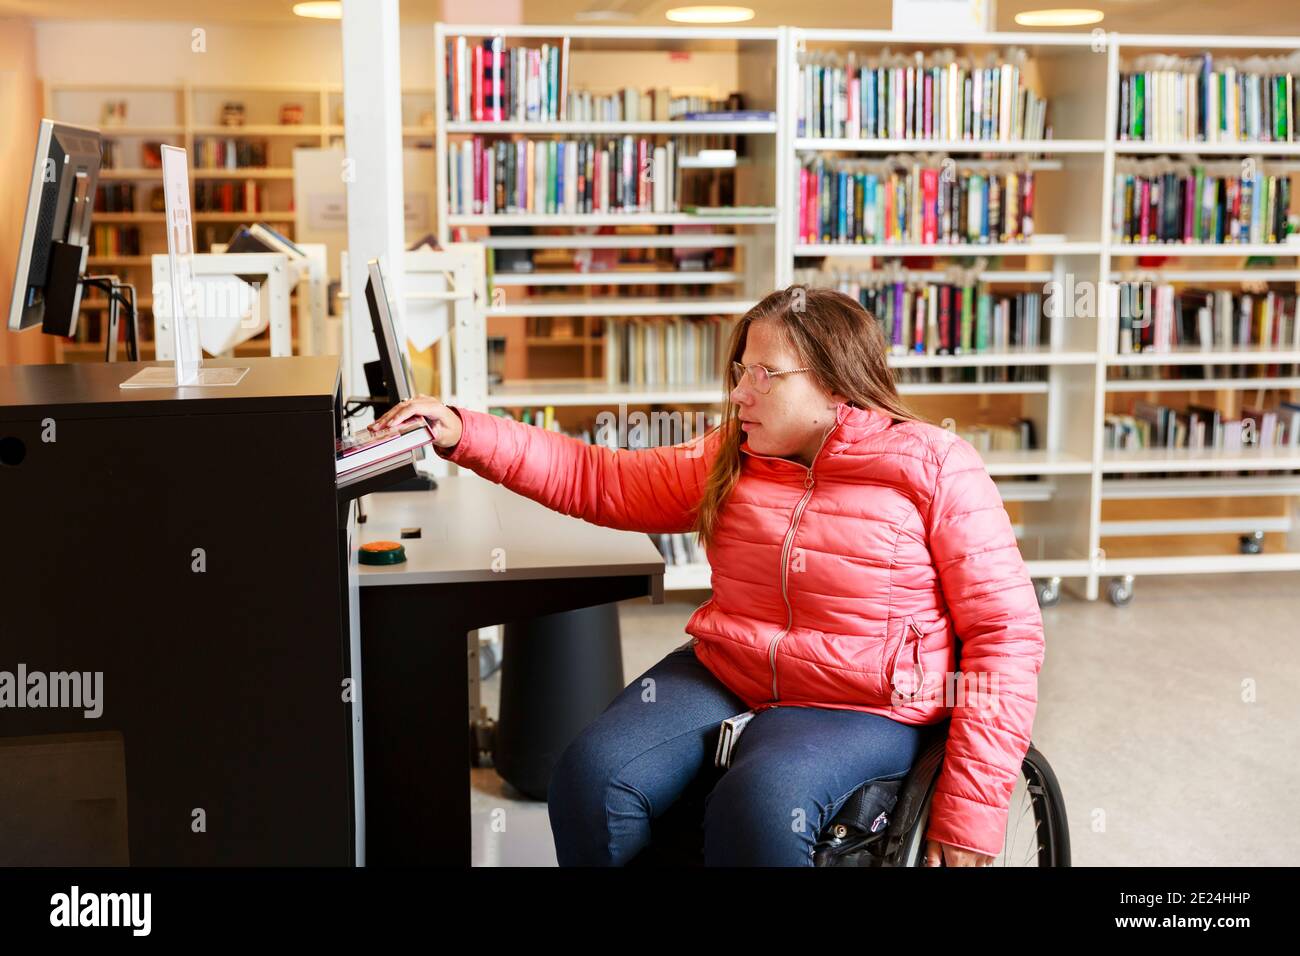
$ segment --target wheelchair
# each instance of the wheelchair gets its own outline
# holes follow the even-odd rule
[[[943,761],[950,722],[946,720],[923,728],[917,759],[906,775],[867,781],[847,799],[817,836],[813,856],[815,867],[918,867],[924,864],[925,838],[931,800]],[[1046,758],[1031,744],[1012,795],[1004,845],[992,866],[1069,867],[1070,861],[1068,824],[1061,788]],[[703,801],[725,771],[710,767],[696,777],[676,803],[651,823],[651,843],[627,864],[631,866],[703,866]]]

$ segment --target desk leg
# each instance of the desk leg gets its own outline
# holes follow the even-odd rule
[[[433,600],[427,587],[361,587],[362,697],[364,710],[367,865],[470,866],[471,852],[467,717],[469,702],[466,665],[466,625]]]

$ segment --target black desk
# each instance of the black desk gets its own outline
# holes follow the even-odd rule
[[[437,491],[369,495],[363,500],[368,519],[353,536],[356,542],[398,538],[401,527],[421,526],[422,538],[403,541],[409,561],[393,567],[359,567],[353,555],[350,581],[359,587],[366,784],[366,864],[469,866],[471,855],[469,772],[467,633],[472,629],[649,595],[656,604],[662,601],[664,561],[647,536],[610,530],[562,515],[463,470],[459,475],[439,478]]]
[[[354,865],[360,811],[354,800],[353,708],[342,696],[353,654],[345,597],[348,552],[339,527],[333,452],[339,380],[337,357],[208,360],[251,369],[236,387],[120,390],[119,383],[152,362],[0,367],[0,456],[4,534],[0,565],[4,620],[0,630],[0,670],[102,674],[102,714],[94,719],[73,708],[0,709],[0,862],[156,865]]]

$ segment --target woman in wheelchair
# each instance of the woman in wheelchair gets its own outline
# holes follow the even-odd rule
[[[698,531],[712,570],[712,597],[694,611],[685,629],[691,639],[633,681],[563,753],[549,786],[549,813],[560,865],[622,865],[651,844],[651,824],[702,779],[710,782],[702,812],[704,862],[710,865],[813,865],[817,836],[864,782],[905,777],[917,759],[923,728],[945,721],[949,728],[924,830],[925,865],[988,865],[1002,849],[1011,797],[1029,745],[1044,647],[1041,612],[999,493],[973,446],[952,432],[922,421],[902,403],[893,383],[880,324],[854,300],[836,291],[795,286],[768,295],[737,322],[723,366],[728,393],[722,425],[679,445],[618,451],[489,414],[445,406],[424,395],[398,405],[377,424],[385,427],[420,414],[433,424],[438,454],[555,510],[604,526],[650,533]]]

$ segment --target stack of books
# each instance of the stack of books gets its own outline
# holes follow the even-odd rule
[[[1007,424],[978,424],[956,428],[956,433],[982,453],[1035,450],[1037,446],[1037,437],[1036,428],[1033,421],[1027,418],[1018,418]]]
[[[476,136],[448,151],[449,210],[453,214],[500,214],[505,213],[572,214],[619,212],[669,212],[677,210],[677,144],[671,139],[658,146],[652,139],[628,135],[601,141],[594,138],[562,141],[525,139],[488,141]]]
[[[709,387],[718,385],[721,398],[720,362],[736,320],[731,317],[635,317],[604,320],[605,377],[608,385]]]
[[[795,282],[834,288],[857,300],[880,324],[893,354],[954,355],[1043,348],[1046,325],[1043,321],[1041,292],[996,293],[984,282],[949,283],[915,278],[903,269],[892,270],[827,273],[814,270],[796,271]]]
[[[1175,287],[1168,283],[1125,281],[1116,284],[1118,325],[1116,347],[1120,354],[1143,352],[1163,352],[1181,349],[1300,349],[1300,322],[1296,322],[1297,296],[1294,292],[1267,291],[1260,293]]]
[[[1023,160],[996,161],[963,168],[944,156],[910,158],[888,157],[882,161],[840,160],[817,156],[801,165],[798,189],[799,242],[803,243],[934,244],[1019,242],[1033,233],[1034,173]]]
[[[135,212],[135,185],[128,183],[99,183],[96,190],[94,205],[94,212]]]
[[[1272,409],[1243,407],[1240,418],[1228,419],[1217,408],[1190,403],[1181,409],[1144,401],[1136,401],[1132,413],[1107,413],[1105,417],[1105,448],[1109,450],[1168,449],[1180,448],[1198,450],[1241,451],[1248,448],[1300,448],[1300,403],[1285,400]]]
[[[245,180],[238,182],[200,181],[194,184],[195,199],[194,212],[256,212],[265,210],[265,192],[262,185],[252,180]]]
[[[93,224],[89,255],[99,257],[140,256],[140,239],[139,228],[135,226],[121,226]]]
[[[1270,171],[1258,162],[1199,165],[1165,159],[1117,161],[1113,195],[1112,228],[1114,241],[1125,243],[1187,242],[1227,244],[1236,243],[1285,243],[1289,230],[1290,175],[1284,170]]]
[[[1297,142],[1294,125],[1297,108],[1294,56],[1263,58],[1256,56],[1247,61],[1221,58],[1217,65],[1209,52],[1190,58],[1159,55],[1139,58],[1120,74],[1118,136],[1123,141],[1172,142]]]
[[[566,107],[568,119],[574,122],[617,122],[664,121],[698,118],[702,116],[713,118],[718,111],[726,111],[731,103],[731,99],[719,99],[696,95],[675,95],[669,88],[658,88],[646,91],[626,87],[615,94],[597,95],[587,91],[570,91]],[[745,114],[744,118],[756,118]]]
[[[197,138],[195,142],[195,169],[226,169],[261,168],[267,166],[267,142],[263,140],[227,138]]]
[[[697,532],[685,533],[657,534],[649,535],[668,566],[679,566],[704,563],[706,559],[703,547],[700,545]]]
[[[980,65],[949,50],[936,53],[872,57],[861,63],[853,52],[843,60],[835,54],[805,53],[800,55],[797,136],[861,139],[917,139],[1002,141],[1045,138],[1047,102],[1024,84],[1025,51],[1011,50]]]
[[[445,72],[448,119],[455,121],[560,121],[568,119],[565,110],[569,39],[564,37],[560,46],[543,42],[538,48],[508,47],[501,36],[486,38],[477,43],[463,35],[447,40]]]

